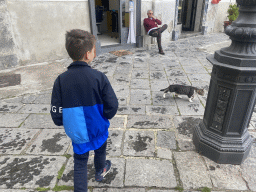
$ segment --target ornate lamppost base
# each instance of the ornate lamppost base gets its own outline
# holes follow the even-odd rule
[[[214,142],[212,138],[214,135],[214,133],[208,132],[202,122],[195,128],[193,136],[193,140],[196,150],[196,151],[219,164],[230,164],[239,165],[246,159],[249,154],[251,146],[252,140],[251,136],[245,133],[244,137],[239,141],[241,142],[237,142],[237,138],[232,140],[233,139],[227,138],[223,138],[215,139]],[[222,143],[224,139],[228,140],[228,144]]]
[[[241,164],[249,154],[250,149],[253,141],[248,131],[248,127],[254,108],[256,100],[256,0],[236,0],[239,7],[239,16],[232,24],[225,29],[225,33],[229,36],[232,41],[230,46],[214,53],[216,54],[206,57],[213,65],[209,90],[205,110],[203,121],[195,129],[193,136],[193,141],[198,152],[212,160],[218,163],[225,164]]]

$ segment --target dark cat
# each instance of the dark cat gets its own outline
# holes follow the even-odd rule
[[[181,98],[183,98],[178,94],[183,95],[187,95],[189,99],[190,102],[194,102],[192,100],[194,97],[194,92],[197,92],[198,94],[203,96],[204,94],[204,89],[199,89],[195,87],[182,85],[174,84],[175,85],[170,85],[170,86],[164,89],[159,90],[162,91],[164,91],[164,93],[163,97],[165,98],[166,93],[169,92],[175,92],[175,96]]]

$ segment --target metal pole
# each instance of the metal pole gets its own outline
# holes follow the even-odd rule
[[[248,0],[237,0],[237,4],[240,6],[239,11],[239,16],[236,21],[226,28],[225,33],[230,36],[232,42],[231,46],[215,52],[216,54],[206,57],[213,65],[209,91],[203,121],[195,129],[193,136],[193,141],[198,152],[216,162],[226,164],[240,164],[245,160],[249,153],[253,140],[249,134],[247,129],[254,109],[256,96],[256,10],[256,1]]]

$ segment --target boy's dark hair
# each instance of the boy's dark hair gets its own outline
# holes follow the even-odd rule
[[[85,54],[87,52],[92,50],[95,43],[95,36],[88,32],[83,30],[78,29],[74,29],[66,33],[66,49],[70,57],[74,60],[81,60]]]

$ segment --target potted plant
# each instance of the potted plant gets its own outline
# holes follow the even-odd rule
[[[230,3],[229,8],[227,12],[228,14],[227,18],[228,16],[229,21],[224,21],[224,29],[226,29],[226,27],[232,23],[232,22],[236,20],[239,15],[239,11],[238,11],[239,9],[236,4],[231,5]]]

